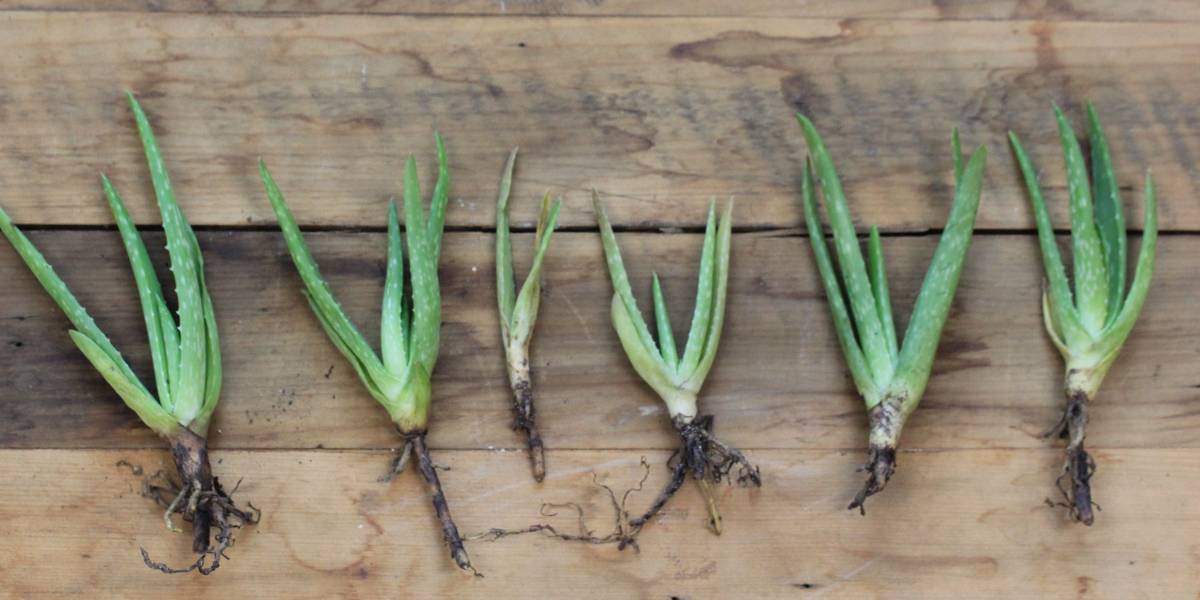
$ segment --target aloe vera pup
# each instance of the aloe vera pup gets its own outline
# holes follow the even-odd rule
[[[1046,282],[1041,299],[1045,329],[1065,361],[1064,389],[1067,405],[1057,425],[1047,435],[1051,437],[1060,435],[1067,440],[1065,463],[1056,484],[1073,519],[1089,526],[1095,521],[1090,481],[1095,469],[1094,460],[1084,447],[1090,407],[1103,380],[1131,332],[1145,302],[1153,275],[1157,241],[1156,192],[1149,172],[1144,181],[1145,212],[1144,231],[1133,281],[1126,286],[1127,239],[1122,206],[1107,141],[1093,105],[1087,104],[1092,177],[1090,187],[1082,150],[1071,126],[1062,111],[1055,106],[1060,141],[1066,164],[1070,206],[1074,285],[1072,293],[1034,167],[1014,132],[1008,136],[1024,178],[1036,222]]]
[[[403,174],[405,234],[402,242],[396,203],[389,203],[386,276],[383,296],[379,355],[374,351],[343,310],[324,279],[281,192],[264,163],[260,161],[260,175],[282,231],[287,247],[301,278],[310,307],[335,346],[350,363],[371,396],[387,411],[404,443],[387,479],[401,472],[414,454],[452,558],[459,568],[475,573],[451,513],[425,439],[432,398],[431,376],[438,358],[441,321],[441,303],[438,269],[448,195],[449,177],[445,147],[440,136],[436,136],[439,170],[427,215],[423,210],[415,158],[408,157]]]
[[[716,203],[710,205],[701,255],[696,297],[690,331],[682,353],[677,349],[664,296],[657,275],[652,278],[652,293],[657,341],[643,318],[632,291],[616,239],[603,204],[597,193],[593,192],[594,207],[599,221],[602,243],[614,292],[611,304],[611,319],[627,356],[637,373],[662,399],[681,442],[671,468],[671,476],[666,486],[646,513],[629,521],[629,527],[622,545],[632,542],[635,535],[660,511],[683,484],[689,474],[698,484],[706,502],[711,530],[718,535],[722,530],[722,521],[713,485],[735,478],[743,485],[761,486],[759,470],[737,449],[723,443],[713,433],[713,416],[699,414],[698,394],[715,360],[724,324],[729,270],[733,203],[732,198],[722,212],[718,226]]]
[[[533,477],[538,483],[544,480],[546,472],[543,440],[537,425],[531,374],[530,346],[540,304],[542,266],[557,220],[562,200],[551,200],[549,194],[543,197],[534,240],[535,253],[532,265],[525,281],[518,294],[515,284],[508,211],[510,189],[517,152],[515,147],[510,154],[501,180],[497,201],[496,246],[496,271],[498,303],[502,338],[509,381],[513,396],[514,428],[525,432],[527,440]]]
[[[222,377],[221,355],[213,303],[205,283],[203,259],[195,234],[180,209],[148,119],[133,94],[128,95],[148,164],[163,224],[175,289],[177,311],[170,310],[141,236],[110,180],[101,174],[102,184],[132,268],[147,331],[155,381],[154,391],[144,385],[118,351],[34,245],[0,209],[0,229],[71,323],[70,338],[139,419],[169,443],[180,483],[147,484],[148,494],[166,508],[163,518],[167,529],[180,533],[171,516],[179,514],[192,523],[192,550],[198,556],[190,566],[177,569],[151,560],[145,550],[141,550],[145,565],[170,574],[196,570],[206,575],[216,570],[233,540],[233,529],[258,521],[257,509],[240,510],[212,471],[208,453],[207,431],[220,397]]]
[[[940,336],[949,312],[970,243],[980,197],[986,154],[985,147],[978,147],[964,167],[957,130],[952,137],[956,188],[954,202],[938,245],[922,285],[903,339],[897,337],[888,287],[882,243],[878,230],[872,226],[868,240],[868,261],[864,261],[842,187],[832,159],[814,125],[804,115],[797,115],[810,152],[802,177],[802,199],[808,233],[840,345],[856,388],[865,402],[869,423],[869,452],[866,467],[868,479],[847,508],[863,510],[865,499],[881,491],[895,472],[897,446],[905,422],[919,404],[927,385]],[[826,244],[815,200],[814,166],[834,240],[836,268]]]

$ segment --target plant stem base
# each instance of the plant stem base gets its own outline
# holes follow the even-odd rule
[[[531,383],[527,377],[516,380],[512,385],[514,402],[513,406],[514,416],[513,430],[523,430],[526,434],[533,477],[538,482],[543,482],[546,472],[543,440],[536,425],[536,414]]]
[[[1088,422],[1089,398],[1085,392],[1068,390],[1067,394],[1068,402],[1062,418],[1049,435],[1064,437],[1068,442],[1065,451],[1066,457],[1062,472],[1056,480],[1056,485],[1066,502],[1057,503],[1069,509],[1070,518],[1089,527],[1094,521],[1093,507],[1098,508],[1093,499],[1090,486],[1090,480],[1096,469],[1095,462],[1085,448],[1086,429]]]
[[[870,433],[869,438],[869,451],[867,463],[859,470],[868,472],[868,478],[847,508],[851,510],[858,508],[860,514],[865,515],[865,500],[883,490],[894,473],[897,465],[896,458],[896,449],[903,426],[907,416],[903,410],[904,396],[888,396],[868,411]]]

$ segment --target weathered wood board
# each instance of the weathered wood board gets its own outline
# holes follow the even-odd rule
[[[725,489],[720,496],[727,529],[719,539],[705,529],[703,503],[692,485],[643,534],[640,554],[607,546],[571,545],[533,535],[467,545],[484,579],[457,572],[445,555],[423,490],[411,473],[386,485],[375,480],[388,467],[389,453],[336,451],[217,452],[217,474],[244,478],[239,495],[267,511],[260,526],[245,531],[218,572],[210,577],[169,577],[142,567],[139,546],[159,560],[185,561],[187,541],[164,530],[159,511],[139,494],[141,479],[115,463],[123,459],[153,473],[167,457],[165,451],[0,451],[0,511],[6,543],[0,547],[0,586],[15,597],[226,598],[578,598],[883,598],[942,599],[1019,597],[1156,599],[1192,597],[1200,583],[1196,575],[1198,506],[1192,495],[1200,480],[1200,458],[1193,450],[1106,450],[1096,456],[1106,467],[1094,481],[1105,510],[1090,530],[1063,521],[1063,513],[1042,503],[1061,457],[1053,450],[985,450],[902,453],[899,472],[885,493],[871,501],[866,518],[843,508],[859,484],[857,453],[766,449],[752,454],[769,475],[761,490]],[[613,517],[607,495],[592,483],[592,473],[620,492],[638,482],[642,454],[653,465],[647,491],[664,482],[666,452],[609,451],[562,452],[543,486],[531,484],[524,456],[504,452],[443,451],[435,457],[451,469],[442,476],[462,529],[476,533],[492,527],[519,528],[547,520],[538,514],[541,502],[579,502],[593,531],[606,533]],[[551,522],[573,532],[577,522],[564,511]],[[652,491],[632,498],[631,507],[644,508]]]
[[[384,412],[372,401],[311,314],[279,234],[263,232],[201,233],[224,342],[225,382],[214,444],[236,448],[381,448],[398,443]],[[736,443],[765,448],[860,448],[865,438],[865,418],[841,358],[806,237],[736,234],[727,325],[720,356],[702,395],[703,409],[716,415],[718,429]],[[906,430],[906,444],[924,448],[1046,447],[1038,434],[1053,424],[1061,409],[1062,362],[1041,329],[1039,263],[1033,236],[981,235],[975,240],[923,406]],[[675,443],[658,401],[627,363],[607,316],[611,294],[597,235],[560,231],[547,258],[544,299],[534,340],[535,384],[544,435],[550,448],[670,448]],[[1,291],[0,378],[13,383],[0,393],[0,439],[6,447],[133,447],[153,444],[153,434],[143,429],[66,337],[68,324],[13,253],[0,252],[0,280],[11,282]],[[1099,447],[1200,447],[1197,416],[1189,407],[1200,398],[1195,363],[1178,358],[1196,355],[1200,320],[1193,311],[1169,314],[1200,296],[1200,282],[1192,276],[1200,242],[1189,235],[1162,238],[1156,283],[1138,326],[1104,386],[1089,439]],[[511,418],[494,301],[493,235],[457,232],[447,237],[442,264],[444,307],[443,348],[435,375],[434,445],[455,448],[513,447],[521,441],[507,426]],[[132,362],[148,377],[144,326],[118,236],[112,232],[45,232],[32,235]],[[310,233],[310,242],[341,301],[370,339],[377,339],[383,276],[384,234]],[[690,315],[701,235],[620,234],[636,289],[648,302],[650,273],[655,268],[663,279],[679,340]],[[903,327],[937,240],[932,236],[888,238],[885,245],[898,318]],[[528,263],[532,235],[514,237],[520,274]]]
[[[1162,0],[1155,2],[1136,3],[1117,0],[968,0],[957,2],[930,0],[745,0],[734,3],[717,0],[696,0],[685,2],[625,0],[216,0],[110,0],[100,5],[79,0],[22,0],[5,3],[1,10],[101,11],[271,14],[276,13],[321,14],[377,14],[529,16],[681,16],[714,17],[722,16],[799,17],[944,20],[958,19],[993,20],[1037,19],[1075,21],[1200,21],[1200,9],[1188,0]]]
[[[647,228],[700,225],[708,198],[735,195],[743,200],[737,223],[744,228],[798,227],[797,183],[805,148],[792,114],[799,109],[814,118],[826,135],[862,224],[915,232],[941,226],[951,199],[950,130],[957,125],[967,146],[987,144],[991,155],[979,225],[985,229],[1024,229],[1033,224],[1004,136],[1011,129],[1026,137],[1065,228],[1064,178],[1050,106],[1057,101],[1078,118],[1084,99],[1101,107],[1135,225],[1141,221],[1140,182],[1151,167],[1161,188],[1163,229],[1200,231],[1200,182],[1194,168],[1199,155],[1200,23],[681,18],[523,18],[306,15],[238,15],[0,12],[0,121],[7,124],[0,161],[4,203],[18,222],[29,224],[110,224],[96,175],[105,170],[126,193],[147,189],[144,165],[121,90],[138,91],[155,123],[178,189],[197,225],[264,225],[274,222],[257,175],[256,158],[266,159],[305,225],[382,228],[381,201],[398,193],[402,160],[415,153],[430,181],[434,128],[446,135],[454,173],[454,194],[464,201],[447,217],[453,226],[491,226],[497,177],[509,147],[524,147],[514,194],[530,198],[547,190],[565,194],[564,226],[594,227],[588,189],[615,194],[610,214],[622,227]],[[535,215],[532,203],[515,206],[515,221],[528,227]],[[134,206],[139,222],[158,221],[149,205]]]
[[[143,428],[71,345],[63,318],[5,243],[0,249],[0,596],[18,598],[735,598],[1189,598],[1200,592],[1200,453],[1200,318],[1194,310],[1200,242],[1200,10],[1194,2],[865,0],[638,2],[630,0],[327,0],[141,1],[21,0],[0,5],[0,204],[24,226],[143,377],[150,375],[142,322],[128,265],[101,195],[97,173],[113,177],[167,275],[145,165],[121,91],[137,91],[155,124],[184,209],[199,231],[222,334],[226,381],[212,439],[216,474],[265,511],[264,522],[245,531],[216,575],[169,577],[144,568],[137,548],[174,563],[186,561],[187,541],[164,530],[159,511],[139,494],[144,476],[170,464],[161,442]],[[341,301],[370,340],[376,341],[383,274],[385,201],[400,192],[400,166],[411,152],[431,185],[434,129],[448,139],[454,194],[441,269],[445,310],[430,441],[454,513],[465,533],[548,521],[572,531],[574,515],[540,516],[542,502],[578,502],[594,532],[607,533],[614,514],[597,480],[622,493],[652,467],[630,510],[642,509],[663,482],[674,439],[657,400],[630,369],[608,320],[609,288],[590,202],[592,187],[606,193],[637,293],[648,299],[650,272],[661,275],[679,337],[690,313],[704,212],[710,198],[738,197],[727,336],[701,401],[724,439],[743,447],[765,473],[762,490],[721,489],[726,532],[714,538],[692,483],[644,533],[640,553],[525,536],[467,545],[483,580],[455,571],[443,550],[425,493],[413,475],[379,483],[400,440],[309,313],[256,173],[259,156],[270,164]],[[1141,177],[1150,168],[1159,187],[1161,228],[1158,269],[1145,312],[1095,403],[1088,441],[1100,466],[1093,485],[1102,509],[1092,529],[1068,523],[1061,509],[1045,506],[1062,463],[1058,443],[1039,438],[1061,410],[1061,360],[1043,333],[1038,301],[1041,274],[1028,203],[1003,136],[1018,131],[1036,160],[1059,228],[1067,228],[1064,178],[1050,104],[1061,103],[1078,126],[1085,99],[1096,101],[1109,134],[1132,228],[1141,228]],[[839,166],[858,225],[882,227],[896,312],[903,328],[951,199],[949,129],[989,148],[989,168],[974,242],[924,402],[905,430],[897,476],[864,517],[843,510],[861,479],[866,421],[838,350],[800,219],[797,178],[806,150],[792,116],[799,109],[816,119]],[[549,478],[535,485],[510,422],[493,289],[494,197],[503,157],[516,144],[522,148],[514,190],[514,226],[529,231],[542,192],[564,194],[563,226],[549,254],[534,356],[540,423],[548,445]],[[531,234],[515,235],[518,276],[528,267]]]

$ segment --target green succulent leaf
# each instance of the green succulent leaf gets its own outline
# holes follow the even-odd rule
[[[629,321],[628,325],[636,335],[639,342],[646,350],[646,355],[653,358],[660,367],[665,369],[665,365],[638,307],[628,280],[619,248],[604,206],[597,192],[593,190],[593,203],[599,224],[601,237],[611,281],[616,295],[624,306],[625,316]]]
[[[869,407],[878,402],[879,390],[876,385],[857,340],[838,277],[829,254],[815,205],[813,176],[811,162],[806,160],[802,183],[802,197],[805,222],[815,259],[832,315],[837,336],[853,380],[859,393],[867,402]]]
[[[402,431],[415,431],[425,427],[432,395],[429,379],[437,359],[440,329],[440,297],[437,268],[443,233],[449,182],[445,147],[439,134],[436,138],[439,167],[428,216],[423,211],[415,161],[411,156],[405,164],[404,182],[405,240],[401,239],[398,212],[394,202],[389,203],[388,224],[388,254],[381,323],[381,359],[368,344],[336,300],[324,279],[283,196],[264,162],[260,161],[260,174],[293,261],[305,286],[305,296],[327,335],[352,366],[368,391],[386,410]],[[404,242],[407,242],[408,274],[408,295],[405,288]]]
[[[432,373],[439,350],[441,317],[440,310],[440,294],[437,270],[437,256],[439,252],[442,229],[432,231],[431,224],[438,214],[437,197],[431,206],[430,219],[426,219],[422,206],[415,159],[411,155],[405,165],[404,184],[404,207],[413,305],[412,336],[409,346],[410,360],[424,367],[425,372]],[[444,210],[444,202],[440,210]]]
[[[508,206],[512,177],[518,150],[514,147],[509,156],[500,183],[496,209],[497,221],[496,228],[497,234],[496,267],[498,301],[503,333],[507,337],[507,330],[511,325],[513,307],[516,301],[516,297],[509,222]]]
[[[513,339],[521,341],[523,345],[528,345],[537,317],[541,294],[541,275],[545,255],[549,247],[551,238],[557,222],[561,201],[557,199],[552,202],[548,194],[543,197],[535,238],[536,248],[532,266],[518,295],[511,318],[511,327],[509,332]]]
[[[1078,313],[1072,310],[1064,270],[1053,237],[1053,232],[1032,166],[1015,135],[1010,133],[1010,140],[1025,177],[1039,232],[1044,264],[1050,284],[1042,302],[1047,330],[1067,362],[1067,391],[1094,397],[1105,375],[1132,330],[1144,304],[1153,273],[1157,242],[1157,199],[1151,176],[1147,174],[1145,184],[1145,227],[1134,278],[1127,295],[1125,290],[1126,230],[1108,144],[1094,106],[1087,104],[1095,201],[1094,207],[1086,195],[1087,178],[1078,141],[1061,111],[1054,107],[1067,166],[1071,205],[1073,254]]]
[[[155,399],[38,250],[0,209],[0,228],[38,280],[75,327],[70,333],[77,346],[131,409],[151,428],[162,435],[172,435],[181,424],[203,437],[219,397],[222,373],[216,321],[211,299],[204,281],[203,264],[198,241],[177,203],[148,119],[132,94],[127,94],[145,151],[163,223],[180,310],[178,323],[168,308],[144,244],[122,200],[106,176],[100,178],[123,241],[134,276],[148,338],[158,395]]]
[[[705,336],[704,349],[699,361],[693,370],[680,372],[679,376],[684,379],[685,388],[698,392],[707,376],[715,359],[722,335],[725,313],[731,246],[733,198],[725,205],[716,236],[715,271],[713,275],[711,306],[711,316],[707,319],[708,330]]]
[[[614,288],[612,319],[626,353],[637,372],[664,400],[672,416],[692,417],[696,415],[696,397],[715,359],[723,328],[731,241],[733,203],[732,198],[722,214],[719,227],[716,222],[715,205],[711,206],[703,246],[696,304],[688,341],[682,360],[678,357],[668,316],[668,310],[656,273],[652,279],[652,294],[660,342],[655,343],[633,297],[618,246],[602,202],[594,190],[593,198],[610,275]]]
[[[894,371],[894,363],[888,348],[880,316],[876,308],[870,282],[842,187],[833,162],[815,126],[805,116],[797,114],[820,182],[826,211],[834,238],[835,254],[854,318],[859,343],[875,381],[889,381]]]
[[[694,415],[694,396],[691,397],[690,409],[686,399],[679,408],[671,407],[672,402],[682,394],[654,347],[644,344],[637,327],[637,321],[642,318],[640,314],[630,314],[619,294],[614,294],[611,305],[611,318],[626,355],[637,373],[666,402],[673,412]]]
[[[909,392],[906,399],[911,402],[919,402],[929,378],[938,343],[954,297],[970,243],[981,195],[982,180],[986,161],[986,147],[980,146],[973,154],[963,171],[949,216],[919,293],[906,331],[897,366],[897,378],[905,383]]]
[[[501,179],[497,201],[496,254],[497,294],[503,340],[507,353],[517,348],[526,351],[537,317],[541,294],[541,270],[557,221],[561,205],[561,199],[552,200],[548,192],[543,198],[536,228],[533,264],[518,295],[515,290],[508,208],[512,177],[518,151],[515,147],[509,155]],[[510,362],[518,357],[510,356]]]
[[[160,307],[166,307],[157,277],[143,241],[124,205],[108,178],[102,174],[101,180],[111,210],[117,223],[133,273],[144,317],[157,387],[158,401],[167,412],[171,412],[173,404],[170,392],[170,361],[162,330],[165,325],[174,331],[176,325],[169,312],[160,313]],[[178,342],[176,337],[173,342],[177,346]]]
[[[383,364],[337,302],[323,277],[285,200],[264,162],[260,161],[260,174],[278,221],[290,254],[304,284],[310,305],[337,348],[342,352],[355,368],[366,386],[378,400],[385,403],[384,384],[388,379]]]
[[[652,295],[660,352],[666,365],[674,372],[678,366],[678,357],[668,311],[657,273],[655,271],[652,275]]]
[[[1102,354],[1111,360],[1124,344],[1140,314],[1148,293],[1154,270],[1158,235],[1157,204],[1156,193],[1151,176],[1147,173],[1145,181],[1145,207],[1143,235],[1136,266],[1135,275],[1127,297],[1118,316],[1107,328],[1100,344]]]
[[[1057,337],[1069,345],[1078,345],[1091,339],[1082,327],[1057,244],[1053,227],[1041,191],[1037,173],[1016,134],[1009,132],[1009,140],[1021,171],[1025,180],[1038,231],[1038,236],[1047,282],[1051,319]]]
[[[877,227],[871,226],[868,247],[868,265],[872,292],[877,311],[880,317],[889,355],[893,361],[897,360],[898,354],[898,344],[886,274],[886,267],[880,235]]]
[[[1057,105],[1055,110],[1068,176],[1068,189],[1070,197],[1076,306],[1083,327],[1093,337],[1099,336],[1107,318],[1106,310],[1108,278],[1098,231],[1096,226],[1087,174],[1082,151],[1069,122]]]
[[[207,337],[200,280],[200,258],[195,251],[192,232],[176,202],[172,186],[148,119],[132,94],[127,94],[145,152],[167,240],[167,247],[174,277],[179,319],[179,380],[172,383],[172,399],[176,415],[185,426],[198,416],[205,398]]]
[[[7,214],[0,208],[0,229],[39,282],[77,330],[91,340],[101,349],[128,379],[136,381],[136,377],[119,353],[40,252],[24,234],[13,223]]]
[[[956,186],[955,201],[917,299],[901,345],[897,339],[888,286],[882,244],[878,229],[872,226],[868,240],[868,262],[863,263],[845,199],[831,160],[813,124],[798,114],[812,157],[805,165],[801,188],[805,219],[815,260],[831,311],[837,336],[855,385],[870,410],[890,396],[902,399],[901,410],[905,416],[917,407],[927,384],[937,347],[954,296],[970,242],[980,198],[986,151],[981,145],[964,166],[957,129],[951,138]],[[826,208],[839,258],[836,270],[827,248],[816,207],[813,170],[814,160],[819,171]],[[848,311],[844,297],[848,296],[851,305]]]
[[[408,342],[409,338],[407,330],[407,313],[404,295],[404,256],[397,211],[395,201],[390,201],[388,216],[388,251],[381,321],[381,348],[382,360],[387,370],[393,373],[401,373],[407,366]]]
[[[223,371],[221,361],[221,354],[214,307],[211,299],[206,289],[203,295],[203,309],[205,317],[206,331],[206,372],[204,400],[199,413],[193,422],[192,429],[197,432],[206,432],[212,416],[219,401],[223,378]]]
[[[120,365],[112,360],[111,356],[94,340],[78,330],[71,329],[69,333],[70,337],[85,356],[122,399],[138,416],[146,425],[161,435],[168,436],[179,427],[174,417],[155,401],[138,381],[125,375]]]
[[[167,382],[177,381],[179,376],[179,358],[180,350],[178,334],[178,325],[164,299],[161,294],[156,301],[156,307],[155,312],[159,321],[162,340],[167,367]],[[168,411],[172,411],[173,403],[163,402],[160,397],[160,402]]]
[[[682,373],[690,373],[694,371],[701,360],[706,344],[713,312],[714,282],[716,270],[717,236],[717,219],[715,202],[710,202],[706,223],[705,232],[697,281],[697,289],[690,328],[682,359],[678,366],[678,371]]]
[[[1119,193],[1108,144],[1094,106],[1089,102],[1087,106],[1091,152],[1095,217],[1104,253],[1107,279],[1106,326],[1111,324],[1117,317],[1124,303],[1126,268],[1126,231]]]

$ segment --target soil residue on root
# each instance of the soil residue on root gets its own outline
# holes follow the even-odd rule
[[[544,444],[540,433],[536,425],[536,413],[531,383],[527,377],[517,380],[512,386],[514,397],[513,409],[514,413],[513,430],[523,430],[526,434],[533,476],[537,482],[541,482],[545,479],[546,470],[544,452]]]
[[[865,515],[865,502],[867,498],[882,491],[896,470],[896,450],[894,446],[872,444],[869,449],[868,462],[859,469],[868,473],[868,477],[863,486],[848,506],[848,510],[858,509],[861,515]]]
[[[179,480],[175,481],[161,471],[145,480],[143,493],[165,509],[163,517],[166,526],[170,531],[181,532],[171,517],[180,513],[185,521],[191,522],[193,531],[192,548],[198,559],[186,567],[176,568],[152,560],[145,549],[140,549],[146,567],[170,574],[197,571],[207,576],[219,568],[222,559],[229,557],[224,553],[234,542],[233,531],[249,524],[258,523],[261,513],[253,504],[247,503],[248,509],[240,509],[232,498],[238,486],[227,492],[217,477],[212,475],[207,449],[207,440],[186,429],[172,438],[172,452]]]
[[[1047,437],[1059,437],[1067,440],[1066,457],[1062,471],[1055,482],[1063,500],[1058,502],[1047,500],[1048,505],[1066,507],[1072,520],[1091,526],[1094,521],[1094,509],[1099,510],[1100,506],[1093,501],[1090,485],[1090,481],[1096,470],[1096,464],[1085,448],[1085,443],[1089,401],[1087,395],[1080,391],[1068,392],[1068,403],[1063,415],[1058,424],[1047,433]]]
[[[889,395],[868,411],[870,435],[868,461],[858,470],[868,472],[867,480],[848,506],[848,510],[858,509],[861,515],[865,515],[865,503],[867,499],[883,490],[896,470],[896,448],[906,416],[903,412],[905,398],[901,396]]]

